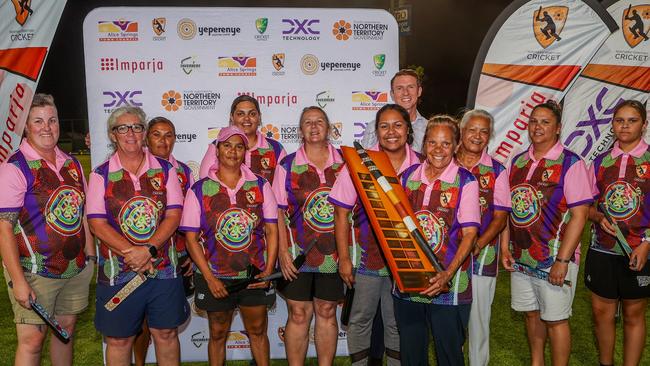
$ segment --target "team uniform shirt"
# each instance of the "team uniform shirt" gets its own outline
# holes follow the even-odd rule
[[[507,171],[503,165],[489,156],[487,152],[483,151],[481,158],[469,171],[473,174],[478,183],[479,191],[479,198],[481,217],[481,225],[479,229],[479,236],[483,234],[489,226],[496,210],[509,212],[511,211],[510,190]],[[484,247],[478,255],[473,257],[473,274],[492,277],[496,277],[498,269],[499,245],[498,245],[498,235],[494,240]]]
[[[411,121],[411,125],[413,129],[413,143],[411,144],[411,148],[420,154],[422,152],[423,142],[428,122],[429,121],[418,112],[415,120]],[[378,143],[375,126],[377,121],[373,120],[367,124],[361,143],[366,148],[377,144]]]
[[[359,198],[346,165],[343,166],[331,190],[328,201],[335,205],[351,210],[351,221],[352,225],[351,236],[350,254],[354,268],[356,268],[357,273],[373,276],[389,276],[389,272],[387,268],[380,248],[367,216],[365,209]],[[397,173],[399,175],[412,166],[418,164],[422,161],[422,157],[415,152],[410,146],[406,145],[406,157]],[[380,151],[379,143],[367,149],[374,151]]]
[[[185,196],[190,188],[194,183],[194,179],[190,168],[184,163],[176,160],[174,156],[170,154],[169,161],[177,174],[183,197]],[[171,236],[175,246],[179,258],[187,254],[186,249],[186,240],[184,234],[181,232],[177,231],[175,235]]]
[[[133,245],[147,245],[168,209],[182,209],[183,196],[175,170],[168,161],[154,156],[145,148],[143,165],[137,176],[124,169],[117,153],[96,168],[90,175],[87,206],[88,218],[104,218],[119,233]],[[113,252],[108,245],[100,240],[98,260],[98,283],[111,286],[123,284],[135,276],[119,254]],[[156,278],[161,279],[175,278],[177,274],[177,253],[172,241],[168,241],[158,248],[158,256],[163,259],[156,268],[157,270]]]
[[[273,177],[276,167],[281,160],[287,155],[285,150],[281,144],[275,140],[266,137],[258,131],[257,134],[257,142],[254,147],[246,151],[244,164],[252,170],[252,172],[263,177],[269,182],[273,182]],[[199,177],[202,178],[206,177],[212,166],[218,163],[217,158],[217,143],[215,139],[213,143],[209,144],[208,149],[201,163]]]
[[[338,267],[338,260],[334,230],[334,208],[328,200],[331,188],[343,166],[344,162],[340,154],[333,146],[329,144],[328,151],[328,159],[324,170],[319,169],[309,161],[303,146],[293,153],[284,158],[278,166],[274,175],[273,191],[278,202],[278,207],[286,211],[287,216],[285,220],[289,241],[289,250],[293,258],[302,253],[313,240],[317,240],[315,245],[308,254],[305,262],[299,271],[304,272],[335,273]]]
[[[80,163],[74,158],[55,147],[55,167],[50,166],[25,139],[20,145],[19,150],[11,156],[6,163],[0,166],[0,175],[3,181],[3,188],[0,192],[0,212],[18,213],[18,219],[13,231],[18,246],[19,258],[23,271],[50,278],[63,279],[74,277],[85,268],[84,248],[86,239],[83,221],[86,192],[83,172]]]
[[[401,181],[420,227],[424,235],[442,266],[447,269],[458,251],[463,236],[462,229],[466,227],[479,227],[481,218],[479,203],[479,190],[477,180],[468,170],[459,167],[453,159],[439,177],[432,182],[427,177],[425,173],[429,165],[428,161],[411,168],[403,174]],[[471,264],[472,260],[469,255],[453,276],[450,291],[433,297],[402,293],[394,286],[394,293],[397,297],[416,302],[443,305],[451,305],[470,304],[472,300],[472,268]]]
[[[278,209],[270,184],[262,177],[253,173],[247,166],[241,165],[241,178],[233,190],[219,180],[216,169],[211,169],[206,177],[196,182],[187,194],[179,231],[200,233],[204,239],[203,249],[206,260],[213,275],[218,278],[229,279],[247,278],[247,267],[252,264],[263,272],[266,268],[267,249],[264,237],[264,223],[277,223]]]
[[[611,150],[600,155],[593,163],[594,193],[594,199],[604,204],[609,214],[616,222],[631,248],[635,249],[645,240],[650,240],[650,190],[650,149],[647,143],[641,140],[637,146],[628,153],[622,152],[617,141]],[[603,231],[600,225],[595,225],[596,229],[593,234],[591,245],[592,249],[608,254],[623,255],[615,237]]]
[[[593,200],[590,188],[590,180],[584,163],[579,156],[564,147],[559,142],[539,160],[535,159],[532,145],[524,152],[516,156],[512,161],[509,169],[512,209],[510,217],[510,241],[515,261],[543,270],[552,266],[564,236],[566,225],[570,218],[569,209],[580,205],[591,204]],[[579,257],[574,254],[571,259],[579,264]]]

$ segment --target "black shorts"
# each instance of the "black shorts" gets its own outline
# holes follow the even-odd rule
[[[629,262],[626,256],[609,254],[590,249],[587,256],[585,264],[585,283],[588,289],[597,295],[604,298],[611,299],[640,299],[650,297],[650,266],[647,262],[640,272],[629,269]]]
[[[269,307],[274,305],[276,296],[274,288],[266,289],[245,289],[223,298],[215,298],[209,289],[205,278],[199,273],[194,273],[195,297],[195,303],[197,308],[210,312],[220,312],[232,310],[239,306],[256,306],[263,305]],[[238,280],[234,280],[221,279],[225,286]]]
[[[307,272],[298,274],[298,278],[290,282],[283,280],[278,281],[278,289],[285,298],[296,301],[311,301],[315,298],[328,301],[338,301],[344,298],[344,283],[338,273],[318,273]]]

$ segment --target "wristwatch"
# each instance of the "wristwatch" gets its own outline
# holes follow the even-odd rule
[[[149,253],[150,253],[152,258],[156,258],[158,255],[158,251],[157,247],[151,244],[148,243],[144,244],[144,245],[148,247]]]

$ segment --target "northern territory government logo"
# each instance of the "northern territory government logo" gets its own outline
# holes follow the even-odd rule
[[[218,58],[219,76],[256,76],[257,74],[256,57],[244,56],[222,56]]]
[[[135,41],[138,41],[138,22],[126,20],[116,20],[114,21],[99,21],[98,23],[99,41],[106,42]]]
[[[274,53],[271,58],[272,64],[274,68],[274,71],[272,71],[272,75],[275,76],[284,76],[285,74],[284,67],[285,69],[285,53]]]
[[[373,56],[373,61],[374,69],[372,72],[373,76],[382,77],[386,75],[386,70],[384,70],[386,55],[384,54],[377,54]]]
[[[533,14],[533,27],[534,35],[538,43],[545,49],[556,41],[561,41],[560,35],[565,25],[568,16],[569,8],[565,6],[556,6],[544,7],[540,6]]]
[[[164,92],[161,98],[161,104],[164,109],[169,112],[174,112],[180,109],[187,110],[214,110],[218,101],[221,99],[221,93],[219,92],[208,90],[184,90],[180,92],[172,89]]]
[[[650,24],[650,4],[644,4],[633,6],[631,5],[623,11],[623,16],[621,29],[622,29],[624,37],[629,46],[632,48],[636,47],[640,43],[645,42],[649,40]]]
[[[371,21],[354,21],[351,23],[343,19],[342,19],[335,22],[332,27],[332,34],[338,41],[347,41],[348,39],[361,40],[382,40],[385,34],[388,30],[388,25],[383,23]]]
[[[352,110],[368,110],[375,111],[380,109],[384,105],[388,102],[388,93],[379,91],[353,91],[351,100],[352,102]]]
[[[12,0],[12,4],[14,5],[14,9],[16,14],[15,21],[22,26],[24,25],[30,15],[33,15],[34,11],[31,8],[31,0]]]
[[[254,38],[258,41],[266,41],[269,39],[269,35],[270,34],[266,33],[268,25],[268,18],[258,18],[255,22],[255,27],[257,31],[257,33]]]
[[[166,30],[166,18],[162,17],[158,18],[154,18],[152,21],[152,30],[154,33],[154,35],[152,39],[155,41],[164,41],[166,38],[165,32]]]

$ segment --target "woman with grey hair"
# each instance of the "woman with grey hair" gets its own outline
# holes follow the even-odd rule
[[[487,148],[493,129],[493,117],[487,112],[483,110],[469,110],[463,116],[460,123],[461,138],[459,147],[456,154],[456,159],[459,165],[471,172],[478,182],[481,220],[478,236],[473,248],[472,289],[472,302],[469,321],[469,359],[471,365],[489,365],[489,327],[491,312],[491,307],[495,292],[499,250],[497,243],[499,235],[505,227],[509,211],[511,211],[510,189],[506,170],[504,166],[488,155]]]
[[[180,221],[183,198],[178,179],[170,163],[151,154],[144,146],[146,128],[144,111],[137,107],[128,106],[116,109],[109,117],[107,128],[109,137],[114,147],[114,153],[109,160],[98,166],[90,175],[87,208],[89,224],[100,242],[98,281],[96,296],[95,326],[105,337],[107,345],[106,360],[108,364],[130,364],[131,350],[135,336],[141,329],[145,315],[156,347],[156,357],[159,365],[179,365],[180,354],[177,327],[187,319],[189,313],[181,277],[177,275],[177,253],[170,239],[178,227]],[[150,278],[127,296],[115,296],[137,275],[146,275]]]

